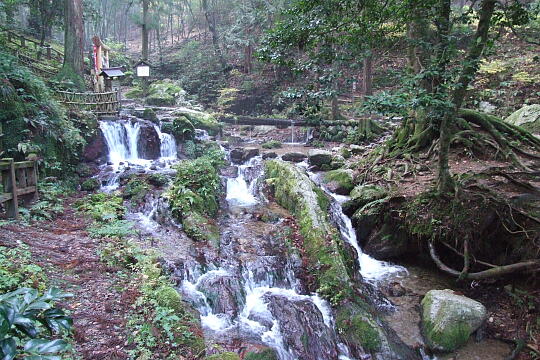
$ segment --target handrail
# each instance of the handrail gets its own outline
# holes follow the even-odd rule
[[[59,96],[59,101],[69,108],[76,110],[85,110],[94,112],[99,115],[110,114],[117,114],[120,109],[120,96],[119,92],[90,93],[62,91],[59,90],[55,92]]]
[[[38,189],[37,184],[38,180],[37,165],[36,161],[30,161],[14,162],[14,158],[5,158],[0,160],[0,172],[3,189],[0,193],[0,203],[6,203],[5,208],[8,217],[18,219],[19,215],[18,210],[19,197],[26,203],[38,200]]]
[[[59,51],[54,48],[49,44],[44,44],[42,47],[40,42],[38,41],[19,34],[15,31],[3,28],[4,29],[0,29],[6,33],[7,33],[8,43],[12,43],[20,47],[24,48],[28,47],[26,45],[27,42],[34,44],[35,50],[41,47],[47,59],[55,58],[59,60],[63,60],[64,56],[63,52]],[[16,42],[15,39],[19,39],[19,42]]]

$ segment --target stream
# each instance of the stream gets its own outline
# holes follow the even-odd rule
[[[167,203],[157,194],[150,194],[145,204],[130,212],[127,218],[135,222],[142,235],[152,237],[172,264],[174,278],[178,280],[181,293],[200,313],[202,327],[208,344],[218,344],[225,350],[236,351],[241,348],[247,351],[268,348],[274,349],[280,360],[311,359],[355,359],[350,355],[357,352],[344,344],[336,330],[333,312],[328,302],[314,293],[309,293],[300,279],[302,263],[300,256],[285,240],[288,213],[265,198],[262,192],[263,160],[259,155],[238,166],[238,176],[221,178],[226,191],[217,220],[222,233],[219,247],[202,247],[188,239],[170,215]],[[161,173],[173,176],[174,170],[170,167],[178,162],[177,145],[172,135],[161,133],[159,124],[152,124],[160,139],[160,156],[156,159],[141,158],[141,120],[133,119],[99,122],[106,141],[108,150],[108,163],[102,166],[98,176],[102,183],[102,191],[109,192],[118,189],[121,177],[127,174]],[[353,248],[357,255],[358,266],[361,278],[379,294],[377,288],[388,282],[410,278],[409,272],[404,267],[376,260],[361,251],[350,219],[343,213],[341,205],[347,198],[330,192],[322,186],[317,173],[308,173],[311,179],[323,189],[332,200],[330,217],[341,233],[342,240]],[[388,313],[387,317],[395,331],[404,333],[406,339],[414,320],[400,322],[395,314],[403,314],[396,307],[410,310],[407,303],[392,302],[381,295],[376,295],[379,307]],[[208,135],[198,129],[198,139],[208,140]],[[412,343],[419,340],[417,336],[410,336]],[[308,167],[305,162],[297,166]]]

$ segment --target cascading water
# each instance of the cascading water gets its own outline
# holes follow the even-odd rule
[[[262,169],[260,165],[261,161],[261,157],[256,157],[249,160],[248,163],[238,166],[238,176],[235,178],[227,178],[227,194],[226,199],[230,205],[243,207],[256,205],[259,202],[255,195],[256,191],[258,175],[262,174]],[[253,171],[259,172],[254,176],[256,177],[249,182],[249,172]]]
[[[172,135],[165,133],[161,132],[160,126],[154,124],[154,129],[155,129],[160,139],[160,155],[162,159],[177,159],[177,146],[176,141]]]
[[[109,152],[109,161],[113,163],[116,167],[120,162],[131,161],[135,161],[139,160],[137,145],[140,129],[140,125],[138,122],[124,121],[100,121],[100,127],[106,140],[107,145]]]

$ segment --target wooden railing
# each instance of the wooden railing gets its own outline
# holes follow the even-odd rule
[[[20,48],[31,48],[33,45],[36,55],[36,59],[39,60],[44,57],[49,60],[55,59],[53,60],[63,61],[64,55],[63,53],[55,49],[49,44],[45,44],[41,46],[40,42],[33,39],[28,38],[13,31],[6,29],[2,29],[6,33],[8,44],[13,44]]]
[[[35,161],[14,162],[12,158],[0,159],[0,171],[3,189],[0,193],[0,204],[4,204],[7,217],[18,219],[19,215],[18,208],[18,202],[20,198],[26,203],[37,200],[38,196],[37,179],[38,181],[37,169],[37,165]]]
[[[70,109],[90,111],[98,115],[117,114],[120,109],[120,97],[119,92],[89,93],[81,93],[62,91],[57,91],[59,101],[64,104]]]

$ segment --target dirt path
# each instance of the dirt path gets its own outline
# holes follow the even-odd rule
[[[77,199],[67,199],[64,213],[54,220],[37,223],[27,226],[16,224],[7,225],[0,228],[0,246],[14,246],[18,241],[28,245],[36,263],[42,267],[50,280],[49,286],[56,286],[75,295],[63,305],[71,312],[74,320],[75,336],[75,351],[85,359],[127,359],[126,318],[134,296],[129,296],[135,292],[129,288],[129,281],[119,276],[116,269],[108,267],[100,261],[97,251],[100,244],[103,240],[90,238],[86,231],[89,221],[85,219],[73,209],[72,204]]]

